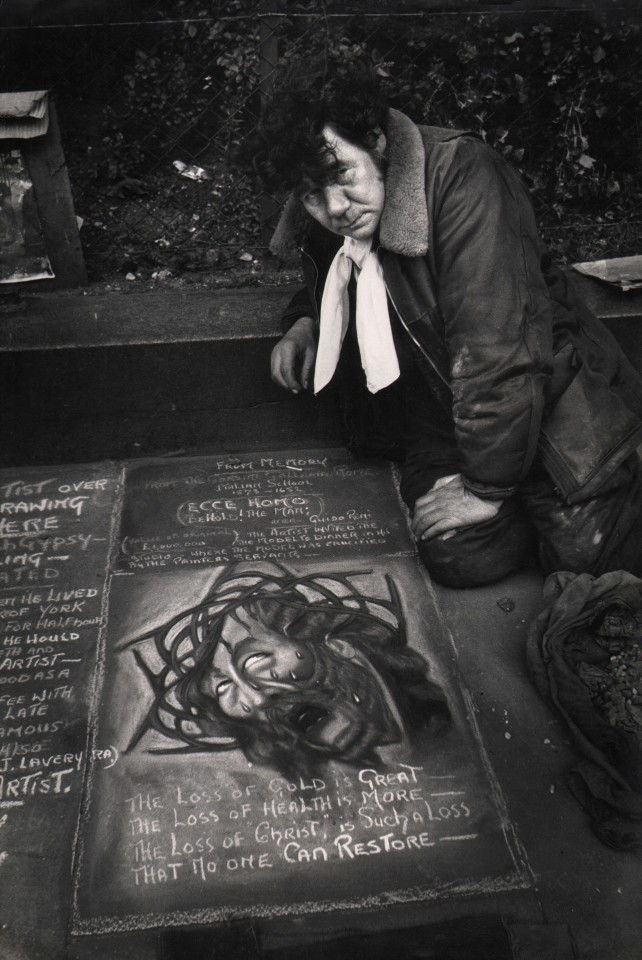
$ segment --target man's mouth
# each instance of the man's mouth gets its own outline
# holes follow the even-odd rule
[[[341,227],[341,230],[344,232],[350,231],[359,226],[361,221],[365,215],[363,212],[347,225]]]
[[[327,711],[317,705],[305,704],[296,708],[290,713],[289,718],[294,727],[302,733],[306,733],[322,720],[326,719],[329,715]]]

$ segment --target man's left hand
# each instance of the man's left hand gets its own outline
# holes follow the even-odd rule
[[[429,540],[442,535],[446,539],[453,534],[456,529],[489,520],[496,516],[501,506],[501,501],[483,500],[465,488],[461,474],[456,474],[438,479],[429,492],[417,499],[412,518],[412,532],[417,540]]]

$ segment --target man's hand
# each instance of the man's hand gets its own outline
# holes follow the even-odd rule
[[[273,349],[271,357],[271,374],[274,381],[281,386],[297,394],[308,386],[316,354],[316,341],[314,331],[314,320],[310,317],[300,317]]]
[[[489,520],[496,516],[501,506],[501,501],[493,501],[481,499],[465,488],[461,474],[456,474],[438,479],[429,492],[417,499],[412,517],[412,532],[417,540],[429,540],[441,535],[446,539],[452,535],[456,529]]]

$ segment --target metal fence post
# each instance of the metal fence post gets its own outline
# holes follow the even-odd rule
[[[278,59],[278,38],[276,32],[278,18],[272,15],[278,13],[278,0],[262,0],[259,10],[260,26],[260,43],[259,52],[260,74],[260,97],[262,110],[269,90],[270,80]],[[261,244],[265,247],[269,246],[274,225],[271,221],[279,207],[274,198],[262,192],[260,199]]]

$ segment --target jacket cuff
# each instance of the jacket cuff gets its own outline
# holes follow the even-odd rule
[[[302,309],[300,310],[286,313],[281,318],[280,324],[282,333],[286,334],[298,320],[304,317],[311,317],[315,325],[316,330],[318,326],[316,319],[312,316],[312,318],[310,312]]]
[[[476,496],[482,499],[494,501],[500,501],[506,499],[514,494],[518,485],[499,485],[487,484],[475,481],[467,477],[462,476],[464,487]]]
[[[295,294],[288,304],[283,313],[281,319],[281,328],[283,333],[287,333],[297,320],[305,316],[316,318],[316,312],[310,300],[307,290],[304,286]]]

